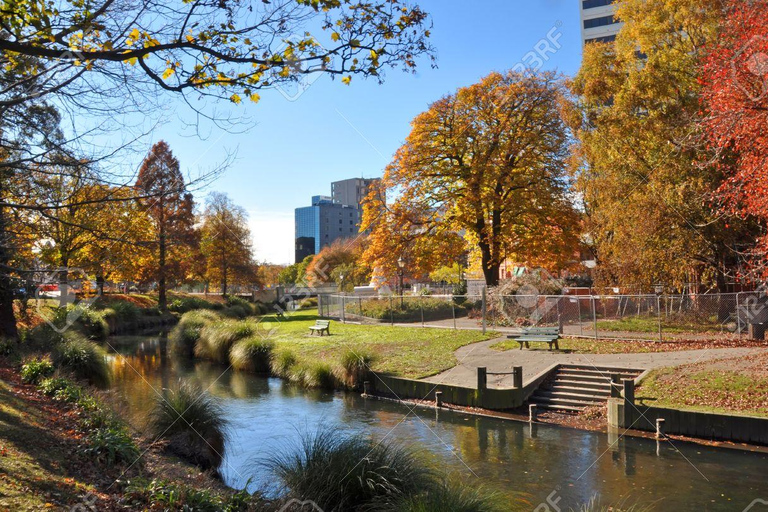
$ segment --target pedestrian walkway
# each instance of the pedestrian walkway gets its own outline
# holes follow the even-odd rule
[[[648,369],[673,366],[732,357],[739,357],[766,351],[762,348],[731,348],[627,354],[581,354],[554,352],[543,350],[517,350],[499,351],[489,348],[495,344],[505,340],[506,336],[495,339],[460,347],[455,353],[459,364],[452,368],[435,376],[423,379],[430,382],[449,384],[468,387],[477,387],[477,367],[486,367],[489,373],[500,372],[510,372],[514,366],[522,366],[524,383],[533,380],[537,375],[556,364],[570,364],[588,366]],[[512,387],[512,375],[488,375],[488,387]]]

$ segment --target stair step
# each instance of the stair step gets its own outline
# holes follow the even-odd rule
[[[532,396],[555,399],[561,399],[576,400],[598,404],[604,403],[607,401],[601,397],[582,393],[574,392],[551,391],[547,390],[537,390]]]
[[[540,396],[534,395],[531,396],[530,401],[537,404],[542,403],[553,405],[561,405],[577,407],[584,407],[596,405],[602,405],[605,401],[592,401],[578,400],[566,398],[561,398]]]
[[[541,391],[557,393],[571,393],[582,394],[596,397],[607,398],[610,396],[610,388],[598,389],[594,389],[578,386],[567,386],[555,385],[549,388],[542,388]]]
[[[577,407],[558,405],[551,405],[543,403],[537,403],[537,408],[552,410],[558,411],[575,412],[580,412],[584,410],[584,407]]]
[[[626,375],[635,377],[641,374],[641,370],[630,369],[626,368],[616,368],[596,367],[569,365],[561,365],[559,371],[594,374],[608,377],[612,374]]]
[[[558,386],[577,387],[585,389],[605,390],[606,392],[610,392],[610,382],[602,381],[604,382],[588,382],[575,380],[563,379],[558,378],[552,381],[552,386]]]
[[[598,376],[591,376],[578,374],[564,373],[558,373],[555,377],[556,381],[558,379],[566,380],[583,382],[600,383],[604,383],[609,384],[611,379],[607,378]]]

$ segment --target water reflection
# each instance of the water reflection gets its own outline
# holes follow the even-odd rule
[[[621,430],[603,434],[535,424],[513,422],[464,415],[445,410],[413,409],[395,403],[362,399],[358,394],[299,389],[278,379],[267,379],[233,371],[221,365],[175,358],[167,350],[165,336],[110,339],[117,391],[127,402],[131,412],[139,421],[147,413],[157,390],[187,379],[218,397],[230,424],[231,437],[226,449],[223,473],[227,484],[242,488],[250,477],[256,487],[270,484],[270,476],[253,463],[296,442],[301,431],[311,431],[324,424],[342,432],[356,432],[405,443],[427,452],[434,462],[470,483],[480,480],[509,496],[511,510],[533,510],[555,491],[562,511],[575,507],[599,493],[605,504],[622,500],[657,503],[657,510],[742,510],[755,498],[768,498],[768,484],[765,477],[768,461],[765,455],[738,451],[626,437]]]

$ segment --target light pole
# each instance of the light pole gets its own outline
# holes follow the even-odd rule
[[[342,272],[340,275],[339,273],[340,285],[340,289],[341,293],[344,293],[344,289],[343,285],[344,279],[344,275]]]
[[[401,256],[397,261],[398,268],[399,284],[401,299],[401,309],[403,309],[403,294],[404,296],[403,279],[405,262]]]

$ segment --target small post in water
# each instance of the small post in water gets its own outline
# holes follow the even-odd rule
[[[530,404],[529,407],[529,422],[533,422],[537,421],[537,406],[534,404]]]
[[[523,385],[523,366],[514,366],[513,369],[513,388],[518,389],[522,389]]]
[[[370,390],[371,392],[370,385],[370,381],[365,380],[363,384],[364,391],[363,394],[364,398],[366,396],[370,396]]]
[[[439,408],[442,407],[443,402],[442,399],[442,391],[436,391],[435,394],[435,407]]]
[[[665,435],[664,429],[665,425],[665,419],[661,418],[657,418],[656,421],[656,439],[660,439],[664,437]]]

